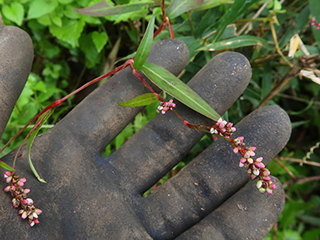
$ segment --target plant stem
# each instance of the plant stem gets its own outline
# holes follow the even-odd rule
[[[0,11],[0,27],[4,27],[5,25],[3,21],[3,19]]]

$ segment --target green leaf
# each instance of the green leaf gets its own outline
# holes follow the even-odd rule
[[[269,49],[273,49],[268,43],[266,40],[258,37],[252,36],[243,35],[241,36],[232,38],[213,43],[203,47],[199,48],[198,51],[208,50],[211,51],[221,50],[225,49],[236,48],[255,45],[262,46]]]
[[[8,5],[3,5],[2,10],[3,15],[8,19],[13,22],[14,22],[19,26],[21,26],[23,21],[24,15],[24,10],[23,6],[20,3],[14,2],[12,4]]]
[[[205,1],[203,0],[172,0],[169,5],[167,11],[167,16],[170,18],[174,18],[182,14],[183,13],[195,8],[200,7],[200,5]]]
[[[31,2],[27,17],[29,19],[37,18],[41,16],[45,15],[53,11],[58,5],[58,1],[56,0],[33,0]]]
[[[62,27],[60,27],[54,24],[50,25],[49,28],[51,34],[59,39],[68,43],[73,47],[79,46],[78,45],[78,40],[83,30],[85,24],[83,20],[71,20],[64,18],[63,17],[62,23]]]
[[[207,9],[215,7],[220,5],[229,1],[230,0],[204,0],[202,4],[200,6],[195,9],[194,10],[198,11]]]
[[[253,4],[259,1],[260,0],[236,0],[238,1],[234,1],[234,2],[230,8],[223,16],[215,25],[217,26],[217,30],[213,38],[213,42],[217,41],[221,36],[225,30],[228,24],[229,25],[230,24],[246,11]]]
[[[5,163],[0,160],[0,167],[1,167],[5,169],[10,171],[14,171],[14,169]]]
[[[183,103],[190,108],[202,114],[207,117],[216,121],[220,118],[220,115],[213,109],[195,92],[188,86],[179,79],[172,74],[166,70],[157,65],[151,63],[145,62],[141,69],[144,74],[155,84],[160,88]]]
[[[158,99],[156,95],[152,93],[146,93],[130,100],[123,102],[119,102],[118,105],[125,107],[134,107],[145,106],[154,103],[158,101]]]
[[[100,32],[95,31],[91,34],[92,40],[98,52],[100,52],[103,48],[107,42],[108,40],[108,35],[104,32],[98,33]]]
[[[146,60],[149,54],[152,44],[153,40],[154,28],[155,17],[156,16],[152,15],[145,33],[143,38],[138,48],[134,61],[134,68],[135,70],[139,70],[142,66]]]
[[[28,159],[30,167],[36,177],[37,177],[38,181],[43,182],[41,183],[46,183],[46,181],[40,177],[33,165],[31,158],[31,150],[32,144],[34,140],[37,135],[37,134],[41,128],[41,127],[48,119],[52,114],[54,110],[54,109],[55,108],[51,109],[47,115],[44,115],[47,113],[45,113],[38,118],[37,122],[43,117],[42,121],[41,122],[37,128],[30,134],[28,145]]]
[[[135,3],[124,5],[112,6],[108,5],[106,1],[103,1],[88,7],[79,9],[75,9],[73,10],[77,12],[84,15],[94,16],[98,17],[115,15],[127,13],[141,10],[142,7],[147,6],[154,4],[153,1]]]

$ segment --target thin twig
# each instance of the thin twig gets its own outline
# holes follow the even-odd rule
[[[269,93],[260,103],[257,108],[263,107],[264,106],[276,95],[280,92],[283,87],[287,85],[290,80],[299,73],[302,68],[302,66],[300,62],[297,62],[289,71],[283,78],[277,86],[269,92]]]
[[[320,176],[311,176],[313,177],[308,177],[296,180],[293,179],[285,182],[281,185],[283,185],[283,187],[287,187],[288,185],[295,184],[300,184],[310,181],[318,181],[320,180]]]
[[[301,159],[292,158],[286,157],[276,157],[275,160],[279,160],[290,161],[294,162],[301,163],[314,166],[320,167],[320,163],[312,161],[304,161]]]
[[[252,18],[253,19],[257,18],[268,4],[272,1],[270,0],[269,0],[265,2],[257,12]],[[246,28],[248,28],[252,22],[247,22],[236,35],[237,36],[241,35],[242,33],[243,32],[244,32]]]
[[[290,67],[293,67],[293,64],[288,61],[283,54],[280,49],[278,44],[276,32],[274,27],[273,24],[272,17],[269,21],[269,22],[271,29],[272,34],[275,44],[276,50],[278,53],[283,59]]]
[[[276,158],[274,159],[288,174],[294,179],[296,179],[295,175],[282,163]]]
[[[190,13],[190,11],[187,11],[187,14],[190,27],[192,37],[193,35],[194,37],[194,32],[193,28],[192,21]]]
[[[6,26],[5,25],[3,21],[3,19],[0,11],[0,26],[2,27]]]
[[[301,98],[285,94],[281,93],[276,94],[281,97],[297,101],[309,104],[310,102],[310,100],[308,100]],[[314,101],[313,104],[316,105],[320,105],[320,102],[318,101]]]

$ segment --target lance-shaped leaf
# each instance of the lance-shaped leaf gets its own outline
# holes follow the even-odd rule
[[[273,47],[269,45],[267,41],[264,39],[258,37],[252,36],[248,36],[244,35],[242,36],[236,37],[224,40],[207,45],[198,49],[198,51],[207,50],[211,51],[227,49],[255,45],[261,46],[269,49],[273,49]]]
[[[0,161],[0,167],[4,168],[5,169],[10,171],[14,171],[14,169],[2,161]]]
[[[145,33],[143,38],[139,46],[134,59],[134,68],[135,70],[139,70],[142,66],[146,60],[148,56],[152,45],[153,39],[154,27],[155,17],[156,16],[152,15]]]
[[[141,2],[124,5],[112,6],[108,5],[106,1],[103,1],[88,7],[79,9],[72,9],[75,11],[81,14],[86,15],[100,17],[114,15],[137,11],[141,10],[142,7],[147,6],[154,4],[153,1]]]
[[[41,128],[42,126],[48,119],[52,114],[54,110],[54,108],[52,108],[49,113],[45,112],[44,114],[40,116],[37,122],[40,120],[41,120],[41,122],[38,126],[30,135],[28,145],[28,158],[30,167],[36,177],[37,177],[38,181],[43,182],[41,183],[46,183],[46,181],[40,177],[33,165],[31,158],[31,147],[34,140],[37,134]]]
[[[123,102],[119,102],[118,105],[125,107],[136,107],[149,105],[158,101],[158,99],[156,95],[152,93],[146,93],[130,100]]]
[[[183,103],[190,108],[202,114],[207,117],[216,121],[220,118],[220,115],[213,109],[195,92],[188,86],[179,79],[172,74],[166,70],[155,64],[149,63],[150,62],[145,62],[141,69],[144,74],[155,84],[160,88]]]
[[[204,0],[202,4],[200,6],[195,9],[194,10],[198,11],[207,9],[215,7],[220,5],[229,1],[230,0]]]
[[[204,1],[205,0],[172,0],[169,5],[167,11],[167,16],[170,18],[174,18],[182,14],[183,13],[188,11],[192,9],[198,8]]]

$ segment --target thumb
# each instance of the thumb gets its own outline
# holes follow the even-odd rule
[[[10,26],[0,27],[0,137],[1,137],[11,113],[17,100],[21,93],[30,72],[33,58],[33,47],[31,39],[26,32],[16,27]]]

